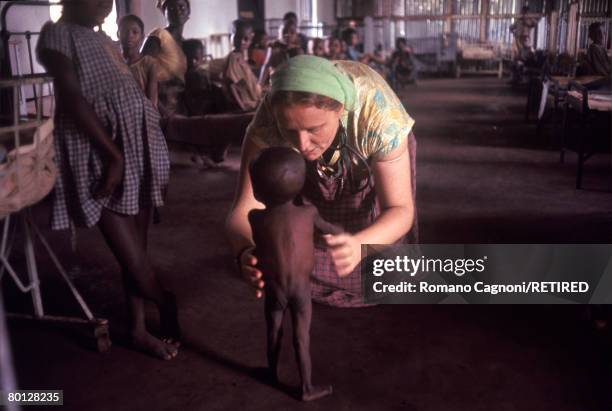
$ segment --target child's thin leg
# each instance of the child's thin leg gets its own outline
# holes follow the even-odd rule
[[[131,329],[144,330],[146,321],[144,299],[138,295],[136,288],[137,286],[130,279],[129,273],[123,271],[124,287],[126,292],[131,322]],[[146,252],[148,240],[147,238],[148,232],[148,224],[149,210],[144,208],[135,218],[135,222],[138,235],[143,246]]]
[[[278,303],[278,299],[267,290],[266,293],[266,300],[264,306],[267,329],[267,353],[268,365],[271,379],[276,383],[278,380],[278,361],[282,344],[283,328],[283,321],[286,305],[283,307]]]
[[[153,301],[160,307],[167,305],[167,298],[149,264],[145,249],[145,245],[141,238],[142,230],[137,229],[136,218],[129,216],[120,215],[104,209],[98,225],[108,244],[122,268],[131,314],[131,332],[133,343],[137,348],[164,359],[170,359],[177,355],[176,347],[165,343],[149,334],[145,327],[144,305],[143,298]]]
[[[310,339],[310,329],[312,310],[312,305],[310,295],[310,290],[308,290],[308,295],[301,298],[299,302],[292,301],[290,304],[294,334],[293,342],[302,381],[302,401],[311,401],[333,393],[331,385],[325,386],[316,386],[312,385],[311,372]]]
[[[180,329],[178,321],[178,316],[176,300],[173,294],[164,290],[166,303],[160,309],[160,322],[162,337],[164,342],[173,344],[178,347],[180,346]],[[146,252],[148,243],[148,231],[151,219],[151,208],[143,208],[135,218],[136,225],[141,241]],[[134,301],[136,304],[140,300],[144,319],[144,301],[140,298],[134,295]]]

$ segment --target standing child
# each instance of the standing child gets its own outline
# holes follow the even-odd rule
[[[302,400],[308,401],[317,399],[332,393],[332,386],[313,386],[311,380],[310,334],[309,336],[312,310],[310,276],[314,267],[314,227],[326,234],[339,234],[342,230],[320,218],[316,208],[312,205],[298,206],[293,203],[301,192],[305,181],[305,161],[299,153],[287,147],[274,147],[266,149],[251,163],[250,170],[255,198],[266,205],[266,210],[252,210],[249,214],[249,221],[252,228],[258,267],[264,275],[265,289],[265,310],[268,338],[268,362],[270,374],[273,381],[278,381],[278,360],[281,346],[283,317],[288,307],[291,314],[294,336],[294,348],[296,352],[302,384]]]
[[[158,99],[158,73],[159,69],[156,61],[153,57],[146,55],[142,55],[140,52],[144,39],[144,24],[140,18],[134,15],[125,15],[119,22],[119,32],[118,34],[122,50],[123,56],[133,75],[143,91],[157,109]]]
[[[130,328],[131,342],[136,349],[166,360],[174,358],[177,354],[179,330],[175,296],[163,289],[146,255],[148,225],[151,207],[163,205],[163,192],[169,180],[169,159],[167,146],[159,126],[159,114],[142,92],[112,41],[102,32],[95,32],[93,28],[101,24],[112,9],[113,0],[80,0],[64,2],[62,16],[57,23],[48,22],[43,26],[37,48],[38,59],[54,80],[57,102],[55,117],[55,150],[60,176],[55,185],[52,209],[52,229],[66,229],[73,225],[88,227],[97,225],[121,267],[130,311]],[[165,341],[152,335],[145,327],[145,301],[155,302],[159,310],[163,335],[171,339]]]

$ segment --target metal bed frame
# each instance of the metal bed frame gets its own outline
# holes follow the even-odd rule
[[[78,291],[49,244],[33,220],[30,206],[5,217],[0,240],[0,281],[6,271],[21,292],[30,294],[32,298],[34,315],[7,313],[5,317],[72,324],[86,328],[98,351],[107,351],[111,345],[108,327],[108,320],[95,317]],[[43,114],[43,85],[51,83],[53,79],[43,73],[34,75],[33,48],[31,42],[32,36],[40,33],[35,31],[12,32],[7,29],[7,17],[9,10],[15,6],[47,7],[59,4],[46,1],[37,1],[25,0],[8,2],[0,13],[2,56],[3,62],[0,83],[0,90],[12,89],[12,93],[4,93],[1,102],[2,114],[13,121],[11,125],[0,127],[0,134],[13,134],[16,148],[23,144],[23,134],[36,129],[46,120]],[[47,315],[44,310],[34,245],[35,237],[42,244],[63,280],[82,310],[84,318]],[[31,74],[26,76],[11,76],[9,39],[15,35],[25,35]],[[14,244],[14,236],[17,226],[21,227],[24,240],[23,244],[28,276],[28,283],[24,284],[8,260]],[[35,110],[35,115],[21,113],[19,103],[25,88],[31,86]],[[7,369],[11,361],[5,362],[5,358],[0,358],[2,377],[6,372],[7,378],[0,378],[0,389],[15,389],[14,376],[10,377],[11,370]],[[7,334],[0,329],[0,346],[7,349],[0,349],[0,356],[10,356]],[[4,317],[2,307],[0,307],[0,328],[4,326]]]

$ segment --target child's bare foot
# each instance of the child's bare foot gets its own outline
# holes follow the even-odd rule
[[[164,342],[145,331],[132,334],[131,339],[132,346],[137,350],[164,360],[170,360],[174,358],[178,355],[178,350],[176,346]]]
[[[163,342],[174,345],[177,349],[181,345],[180,338],[180,325],[178,319],[178,308],[175,296],[172,293],[166,292],[166,302],[160,310],[160,325]]]
[[[302,394],[302,401],[312,401],[323,397],[332,394],[333,389],[331,385],[327,385],[325,386],[313,386],[308,389],[304,387]]]

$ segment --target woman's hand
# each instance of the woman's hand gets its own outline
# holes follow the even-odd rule
[[[114,192],[121,182],[123,178],[124,168],[124,160],[120,152],[110,154],[105,173],[105,178],[101,186],[97,190],[94,195],[95,200],[110,196]]]
[[[356,237],[348,233],[344,233],[336,235],[324,235],[323,238],[329,250],[337,272],[340,277],[344,277],[350,274],[360,262],[361,258],[361,245],[356,238]]]
[[[256,289],[256,298],[261,298],[263,295],[263,289],[265,284],[262,278],[263,275],[261,271],[255,267],[257,263],[257,259],[253,253],[255,247],[251,247],[244,250],[239,257],[239,267],[241,275],[248,281],[250,285]]]

